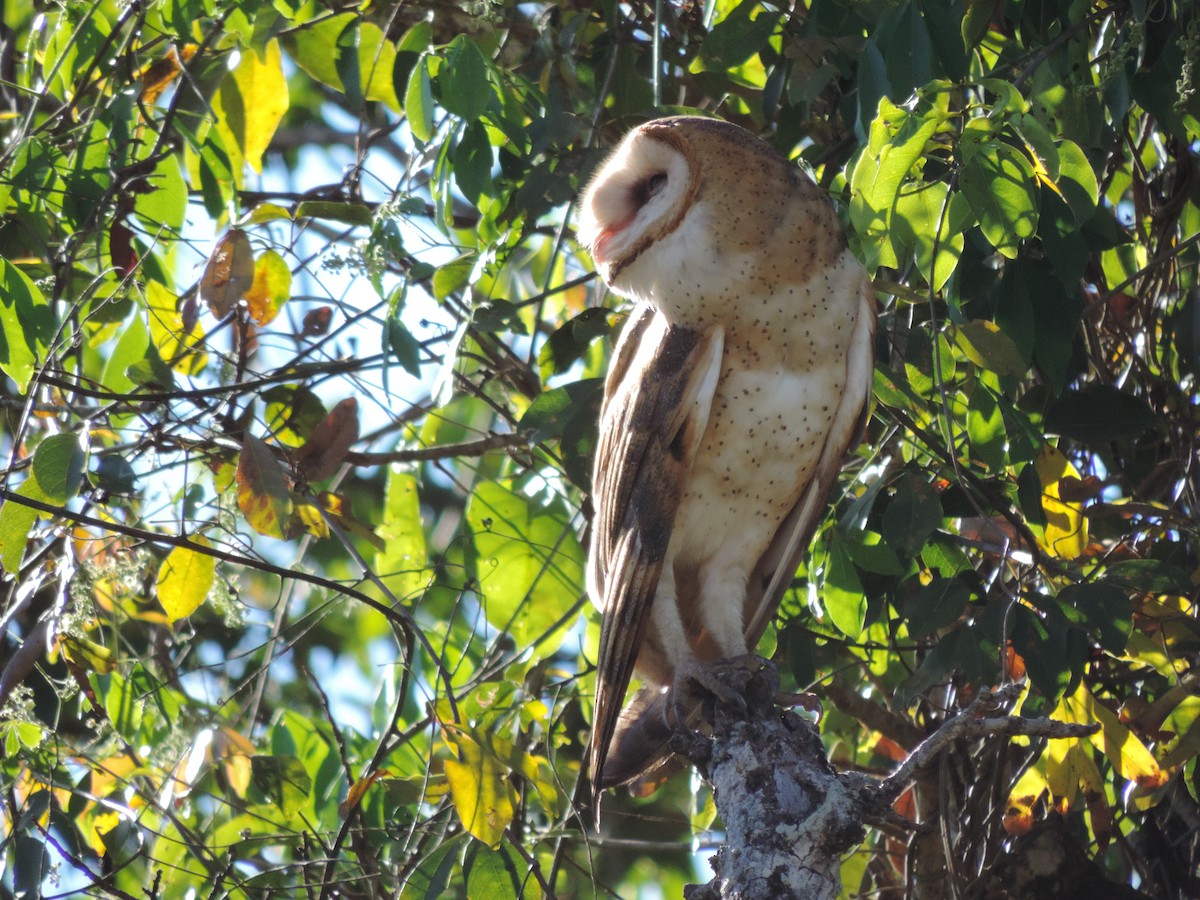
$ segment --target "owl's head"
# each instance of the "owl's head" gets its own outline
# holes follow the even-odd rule
[[[794,198],[801,175],[787,160],[764,141],[736,125],[705,117],[679,116],[649,121],[630,132],[598,171],[582,196],[578,240],[590,249],[599,273],[610,287],[624,295],[649,297],[656,293],[653,286],[685,261],[692,267],[718,263],[717,256],[743,250],[760,249],[770,230],[778,224],[785,208]]]

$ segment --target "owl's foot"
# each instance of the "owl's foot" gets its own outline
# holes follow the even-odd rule
[[[676,722],[694,728],[697,718],[712,723],[718,710],[737,718],[746,718],[753,712],[760,713],[772,706],[779,687],[779,675],[774,665],[761,657],[751,654],[739,656],[710,663],[695,661],[677,669],[669,706]]]

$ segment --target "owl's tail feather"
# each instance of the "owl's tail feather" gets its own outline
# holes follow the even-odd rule
[[[669,721],[668,692],[662,688],[650,686],[641,688],[621,711],[599,781],[599,788],[606,789],[628,784],[633,795],[641,797],[647,796],[659,787],[664,780],[681,768],[681,763],[670,750],[668,744],[671,733]]]

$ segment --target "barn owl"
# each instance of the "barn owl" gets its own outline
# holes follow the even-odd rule
[[[811,539],[847,449],[859,433],[872,383],[875,303],[870,279],[850,251],[833,207],[815,184],[764,141],[735,125],[699,116],[652,120],[628,133],[583,193],[578,235],[610,290],[636,301],[607,373],[593,481],[595,513],[588,565],[588,593],[603,615],[589,764],[593,784],[602,789],[643,777],[668,759],[669,722],[689,684],[713,685],[705,676],[709,663],[745,655],[756,646]],[[619,708],[634,674],[643,685],[626,709]]]

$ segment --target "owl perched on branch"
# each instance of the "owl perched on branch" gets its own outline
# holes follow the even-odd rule
[[[871,281],[847,247],[846,236],[828,199],[810,179],[769,145],[738,126],[703,117],[673,117],[648,122],[629,133],[585,190],[578,233],[610,289],[638,303],[622,334],[607,378],[594,475],[595,516],[588,571],[588,591],[603,615],[589,765],[592,781],[600,789],[626,783],[652,772],[670,757],[666,740],[691,683],[721,690],[708,676],[710,663],[752,652],[773,614],[821,517],[845,453],[860,431],[872,382],[875,305]],[[620,706],[634,674],[643,686],[624,710]]]

